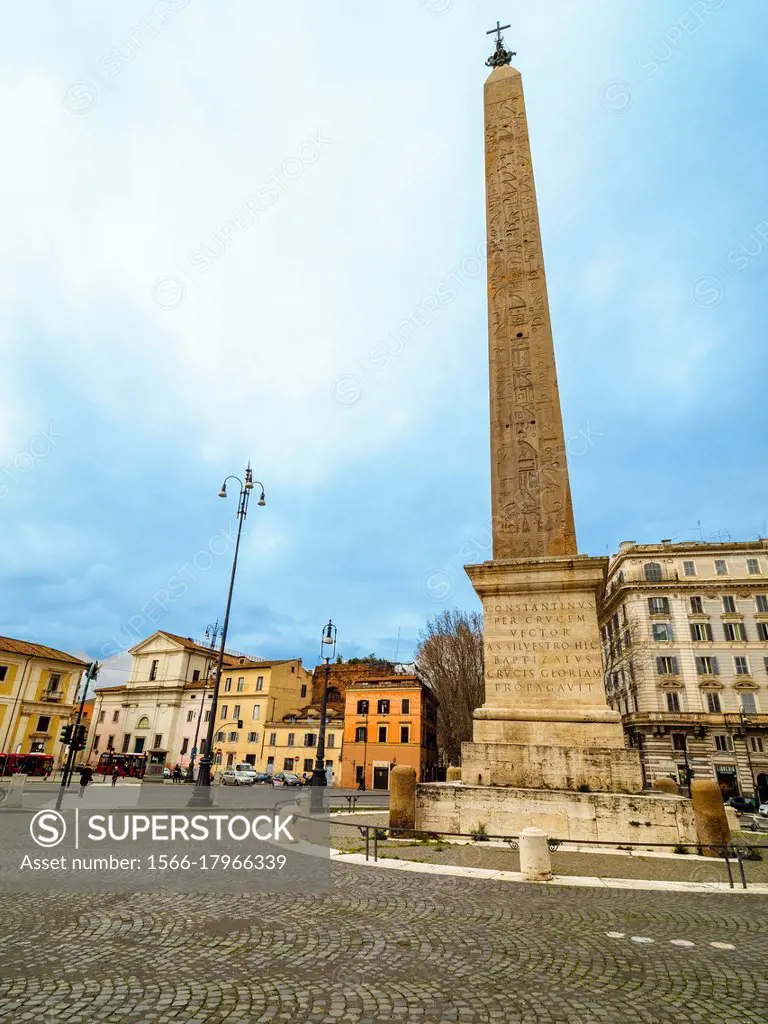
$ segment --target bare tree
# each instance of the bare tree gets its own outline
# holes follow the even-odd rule
[[[454,609],[445,611],[429,621],[420,633],[416,659],[419,671],[432,688],[439,702],[438,729],[438,747],[440,762],[445,765],[459,765],[461,757],[461,743],[472,739],[473,712],[484,700],[483,627],[481,614]]]

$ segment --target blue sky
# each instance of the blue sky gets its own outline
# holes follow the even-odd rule
[[[398,0],[389,4],[206,5],[197,0],[105,5],[86,0],[62,8],[51,0],[8,16],[0,42],[0,119],[5,151],[0,171],[5,200],[0,305],[3,384],[0,412],[1,632],[102,658],[160,627],[195,637],[224,610],[236,503],[216,498],[221,479],[252,461],[270,502],[247,520],[230,633],[231,646],[266,656],[317,658],[321,625],[333,615],[343,656],[376,653],[409,658],[422,623],[447,606],[478,607],[461,565],[490,557],[485,281],[476,256],[484,237],[482,98],[488,29],[501,17],[525,83],[580,551],[604,555],[624,540],[747,538],[767,534],[765,293],[768,265],[763,4],[758,0],[616,4],[602,0],[495,4],[473,0]],[[440,283],[453,286],[456,298],[433,315],[424,312]],[[412,314],[419,324],[406,339],[401,324]]]

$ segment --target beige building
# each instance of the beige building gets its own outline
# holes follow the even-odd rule
[[[92,764],[103,752],[142,754],[156,747],[167,750],[167,764],[188,766],[194,748],[202,755],[208,730],[217,652],[195,640],[160,631],[131,648],[132,662],[130,677],[123,686],[97,689],[88,749]],[[311,691],[311,674],[303,668],[300,659],[269,662],[232,652],[225,654],[214,743],[217,763],[227,765],[244,761],[257,762],[263,740],[261,722],[296,705]]]
[[[289,709],[279,720],[275,719],[265,724],[263,752],[258,765],[259,770],[275,772],[290,771],[300,775],[311,774],[314,767],[320,723],[320,710],[317,705]],[[339,785],[341,780],[341,766],[343,735],[343,711],[339,708],[329,706],[327,710],[326,729],[325,767],[332,771],[332,785]]]
[[[0,753],[35,753],[55,755],[60,748],[59,739],[62,726],[68,722],[74,710],[83,673],[87,667],[87,663],[67,653],[43,645],[0,636]]]
[[[671,776],[685,786],[689,774],[718,780],[725,795],[753,795],[757,786],[763,800],[768,800],[768,539],[742,543],[686,543],[647,545],[625,542],[611,560],[600,618],[606,692],[609,704],[621,713],[629,745],[640,750],[646,785],[659,776]]]

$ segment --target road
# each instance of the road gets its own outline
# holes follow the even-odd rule
[[[768,1016],[768,929],[763,898],[740,894],[704,895],[558,888],[409,874],[399,871],[334,864],[334,889],[326,895],[113,896],[52,893],[34,896],[0,896],[0,1021],[41,1024],[204,1024],[270,1022],[507,1022],[523,1024],[721,1024],[764,1024]]]

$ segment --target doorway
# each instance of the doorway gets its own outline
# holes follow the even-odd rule
[[[374,764],[373,769],[373,790],[387,790],[388,788],[389,765],[380,765]]]

